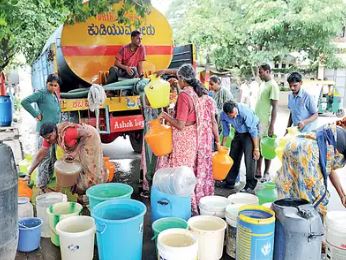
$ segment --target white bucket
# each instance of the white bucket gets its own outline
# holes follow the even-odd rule
[[[88,260],[92,260],[94,253],[94,243],[95,233],[96,229],[94,219],[88,216],[71,216],[73,217],[66,218],[60,221],[56,226],[56,230],[60,238],[60,244],[61,256],[62,260],[75,260],[79,259]]]
[[[225,230],[227,225],[225,221],[219,217],[213,216],[196,216],[189,219],[188,222],[189,228],[193,233],[196,237],[198,241],[198,260],[216,260],[221,258],[223,253],[224,240],[225,234]]]
[[[346,251],[345,249],[341,249],[336,247],[332,245],[327,242],[327,250],[326,259],[331,260],[342,260],[346,259]]]
[[[48,207],[56,203],[61,202],[67,202],[67,197],[65,194],[57,192],[50,192],[37,196],[36,199],[36,205],[37,217],[42,219],[43,221],[41,228],[41,237],[49,238],[51,234],[50,231],[48,217],[47,212],[46,212]]]
[[[229,196],[228,199],[229,200],[231,204],[242,204],[253,205],[257,205],[259,204],[259,200],[257,196],[252,194],[246,193],[236,193]]]
[[[201,197],[199,204],[200,214],[202,215],[206,215],[217,216],[223,218],[225,218],[225,210],[228,204],[230,204],[229,200],[227,198],[220,196],[207,196],[202,198]]]
[[[198,255],[198,246],[196,238],[193,235],[191,231],[185,229],[177,228],[174,228],[162,231],[158,236],[157,248],[158,254],[158,259],[161,260],[163,259],[168,260],[182,260],[180,259],[189,260],[196,260]]]
[[[346,211],[331,211],[327,213],[326,220],[326,238],[331,257],[330,259],[337,260],[342,259],[346,259]]]
[[[235,258],[236,256],[236,244],[237,224],[237,219],[239,211],[239,208],[245,204],[231,204],[226,207],[226,220],[227,224],[226,239],[226,252],[230,257]]]

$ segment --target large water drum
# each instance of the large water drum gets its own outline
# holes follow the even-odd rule
[[[0,179],[0,225],[1,234],[0,237],[0,259],[6,259],[10,260],[14,259],[16,254],[18,234],[17,219],[17,205],[18,200],[17,195],[17,172],[13,154],[11,148],[0,141],[0,166],[1,164]]]
[[[272,260],[273,255],[274,243],[275,219],[275,215],[274,211],[265,207],[261,206],[252,205],[248,205],[240,208],[238,217],[237,221],[236,256],[236,260],[250,260],[255,259],[268,260]]]
[[[271,205],[276,214],[275,239],[274,260],[313,260],[321,258],[321,253],[322,237],[324,233],[324,230],[321,218],[319,214],[312,205],[308,201],[300,199],[282,199],[276,201]]]
[[[0,127],[3,127],[10,126],[12,122],[12,103],[10,97],[11,96],[0,96]]]

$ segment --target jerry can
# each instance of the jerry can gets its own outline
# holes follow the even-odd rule
[[[170,102],[170,86],[169,82],[162,79],[162,78],[158,77],[154,74],[150,76],[150,82],[145,86],[144,90],[149,102],[151,107],[154,108],[161,108],[169,106]]]

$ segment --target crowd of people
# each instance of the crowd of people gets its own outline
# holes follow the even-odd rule
[[[192,199],[193,213],[198,214],[198,202],[202,197],[214,194],[214,181],[212,175],[212,152],[225,144],[233,126],[235,133],[229,154],[235,162],[225,180],[216,184],[227,189],[234,189],[238,178],[242,159],[244,155],[246,172],[246,185],[240,192],[254,193],[258,180],[267,182],[270,178],[270,160],[264,160],[264,171],[262,171],[262,157],[260,151],[260,142],[261,138],[274,136],[280,90],[272,76],[271,67],[267,63],[258,67],[258,74],[261,82],[255,104],[249,105],[234,100],[229,88],[223,87],[219,77],[213,75],[209,80],[209,89],[213,94],[209,95],[208,91],[197,78],[195,69],[190,64],[185,64],[176,70],[165,70],[156,72],[157,75],[170,74],[174,93],[178,95],[173,109],[159,114],[151,113],[162,119],[172,127],[173,135],[173,150],[170,155],[158,158],[150,168],[157,169],[167,167],[189,166],[194,170],[197,183]],[[344,128],[331,125],[315,130],[315,122],[318,116],[316,102],[302,87],[302,75],[295,71],[287,79],[291,92],[288,98],[288,106],[290,113],[287,127],[296,126],[301,134],[289,141],[283,152],[282,167],[277,174],[275,180],[280,197],[295,197],[307,199],[312,203],[316,203],[323,215],[328,201],[326,182],[328,176],[335,187],[344,206],[346,206],[346,195],[334,170],[345,165],[346,147],[346,132]],[[44,192],[52,176],[56,144],[62,147],[66,156],[80,161],[83,168],[76,190],[81,194],[92,185],[105,182],[107,178],[103,168],[101,141],[98,132],[91,126],[68,123],[60,123],[60,110],[58,98],[55,93],[59,83],[59,77],[51,73],[47,79],[47,89],[36,92],[22,101],[23,106],[38,122],[38,153],[28,172],[29,176],[37,166],[39,167],[37,185]],[[131,33],[131,43],[120,49],[114,65],[109,72],[107,83],[117,81],[121,77],[139,77],[143,75],[143,62],[145,58],[145,50],[141,44],[142,36],[137,30]],[[31,106],[36,102],[38,110]],[[149,151],[144,148],[144,153]],[[146,156],[141,156],[144,161]]]

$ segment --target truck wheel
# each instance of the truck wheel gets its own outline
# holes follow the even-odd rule
[[[130,142],[133,149],[135,153],[140,153],[142,152],[143,138],[143,131],[136,131],[138,132],[133,132],[129,134]]]
[[[339,117],[339,118],[344,116],[345,115],[345,111],[343,109],[339,109],[336,113],[336,116]]]

